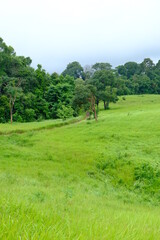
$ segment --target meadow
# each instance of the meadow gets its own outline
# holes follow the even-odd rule
[[[0,124],[0,239],[34,239],[45,239],[104,240],[145,240],[160,239],[160,146],[159,142],[160,132],[160,95],[140,95],[138,96],[126,96],[125,100],[121,97],[116,104],[111,104],[110,110],[99,112],[98,121],[77,119],[69,119],[66,123],[62,120],[27,123]]]

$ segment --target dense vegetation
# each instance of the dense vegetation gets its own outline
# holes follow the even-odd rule
[[[9,121],[10,119],[19,122],[27,122],[45,119],[55,119],[59,118],[64,119],[74,116],[78,116],[84,110],[89,118],[92,113],[97,120],[98,107],[101,100],[104,104],[104,109],[108,109],[110,102],[115,102],[118,100],[118,96],[131,94],[160,93],[160,61],[155,65],[149,57],[139,64],[135,62],[129,62],[114,69],[112,67],[109,63],[97,63],[92,66],[85,66],[84,68],[77,62],[69,63],[64,71],[60,75],[56,73],[50,74],[45,71],[39,63],[36,70],[31,67],[32,60],[29,57],[17,56],[14,50],[11,46],[7,46],[4,41],[0,37],[0,122],[4,123]]]
[[[159,123],[160,109],[160,95],[140,95],[138,96],[127,96],[125,101],[120,97],[116,105],[111,104],[111,110],[107,112],[102,110],[104,105],[100,104],[99,122],[85,120],[80,122],[60,127],[55,127],[66,122],[59,120],[50,120],[34,123],[26,123],[0,124],[0,187],[1,191],[0,198],[0,239],[29,239],[36,240],[63,239],[88,240],[92,239],[143,240],[159,239],[160,213],[160,193],[159,189],[160,177],[160,167],[159,158],[160,152],[159,143],[160,127]]]

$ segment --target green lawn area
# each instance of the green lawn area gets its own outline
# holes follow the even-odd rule
[[[67,126],[60,126],[65,123],[60,120],[29,123],[0,124],[0,239],[46,239],[103,240],[143,240],[160,239],[160,123],[160,95],[145,95],[143,96],[126,96],[126,100],[120,99],[118,103],[112,104],[109,111],[100,110],[98,122],[91,120],[76,122],[80,119],[73,119],[67,120]]]

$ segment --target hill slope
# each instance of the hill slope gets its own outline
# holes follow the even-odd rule
[[[144,96],[127,96],[125,101],[121,99],[116,105],[111,105],[111,111],[100,111],[98,123],[93,120],[81,122],[53,129],[39,129],[44,123],[52,126],[51,122],[28,124],[15,124],[10,128],[6,125],[0,125],[0,187],[1,191],[0,198],[0,239],[7,239],[122,239],[159,239],[160,211],[159,205],[160,197],[159,185],[160,181],[160,163],[159,159],[160,151],[159,145],[160,127],[159,123],[160,113],[160,96],[156,95]],[[17,133],[26,128],[30,130],[22,134]],[[12,133],[6,136],[6,131]],[[40,131],[34,131],[36,127]]]

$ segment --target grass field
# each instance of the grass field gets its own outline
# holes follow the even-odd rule
[[[68,124],[79,122],[82,118],[83,117],[79,117],[75,118],[71,118],[64,121],[60,119],[52,120],[48,120],[39,122],[25,123],[16,123],[16,122],[13,124],[7,123],[9,124],[0,124],[0,135],[9,135],[15,133],[23,133],[31,131],[37,131],[47,129],[51,129],[57,127],[65,126],[66,125],[70,125]]]
[[[112,105],[109,111],[100,111],[98,122],[92,120],[77,122],[69,119],[66,126],[56,127],[61,121],[50,121],[22,124],[0,124],[0,239],[46,239],[58,239],[111,240],[156,240],[160,239],[160,122],[160,95],[146,95],[144,96],[127,96],[125,101],[121,97],[118,103]]]

